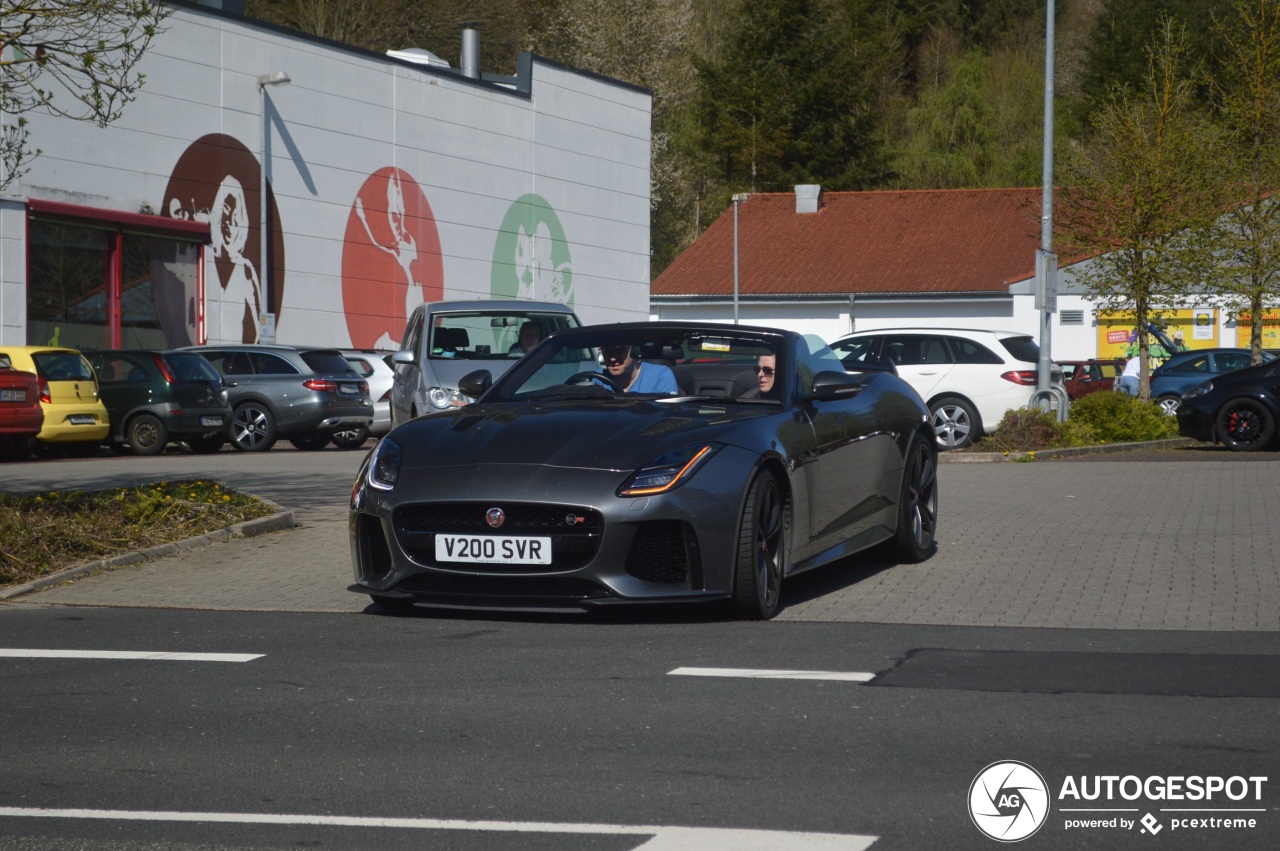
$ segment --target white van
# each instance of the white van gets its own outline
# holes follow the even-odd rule
[[[523,355],[522,338],[528,346],[559,330],[577,327],[582,323],[566,304],[521,300],[477,300],[473,301],[440,301],[419,306],[408,321],[400,350],[393,354],[395,374],[391,392],[391,418],[393,427],[421,415],[463,406],[473,401],[458,391],[458,380],[467,373],[479,369],[488,369],[495,379],[502,374]]]

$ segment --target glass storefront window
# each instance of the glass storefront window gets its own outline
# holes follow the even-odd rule
[[[110,336],[107,318],[106,290],[108,278],[111,233],[105,230],[68,224],[32,221],[29,233],[28,266],[28,344],[63,346],[82,349],[110,347]]]
[[[192,240],[124,230],[120,227],[33,217],[29,226],[27,336],[28,344],[58,345],[81,349],[121,347],[138,349],[174,347],[199,343],[197,325],[201,244]]]

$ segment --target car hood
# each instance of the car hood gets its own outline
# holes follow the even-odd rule
[[[489,359],[452,359],[435,357],[430,359],[429,368],[439,385],[452,389],[456,389],[461,378],[471,372],[478,370],[488,370],[495,381],[519,361],[517,357]]]
[[[759,424],[762,417],[777,416],[782,409],[769,405],[724,405],[689,403],[661,404],[642,399],[606,401],[549,401],[525,403],[474,404],[460,410],[429,415],[401,425],[388,435],[402,447],[405,467],[465,466],[479,464],[537,464],[574,468],[620,471],[636,469],[664,452],[695,442],[714,441],[737,444],[740,430]]]

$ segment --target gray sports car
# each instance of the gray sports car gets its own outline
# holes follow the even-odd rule
[[[356,582],[350,589],[389,609],[419,606],[571,610],[614,604],[728,601],[742,618],[770,618],[778,611],[782,579],[878,545],[878,559],[917,563],[932,553],[937,519],[936,446],[927,409],[915,391],[890,371],[849,372],[819,339],[771,328],[682,322],[646,322],[582,327],[552,334],[495,381],[483,369],[463,377],[461,391],[479,400],[465,408],[422,416],[392,429],[365,458],[351,496],[350,539]]]

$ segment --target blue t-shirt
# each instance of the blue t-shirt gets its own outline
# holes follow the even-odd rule
[[[627,392],[636,393],[673,394],[679,394],[679,389],[673,371],[669,368],[659,364],[641,363],[635,380]]]
[[[676,395],[680,393],[673,371],[668,367],[658,364],[640,363],[637,367],[638,371],[635,380],[625,392],[634,393],[665,394]]]

